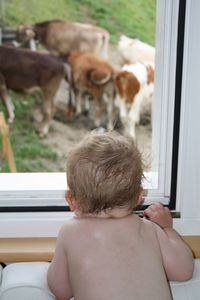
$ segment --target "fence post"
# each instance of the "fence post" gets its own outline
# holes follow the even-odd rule
[[[17,172],[15,163],[13,153],[10,142],[9,137],[9,126],[6,124],[3,112],[0,112],[0,128],[2,135],[2,156],[7,158],[8,160],[9,167],[11,172]]]
[[[2,28],[0,28],[0,45],[2,45]]]

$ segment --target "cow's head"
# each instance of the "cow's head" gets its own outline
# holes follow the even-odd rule
[[[17,42],[22,43],[23,43],[32,39],[35,37],[35,33],[34,30],[33,25],[25,24],[21,23],[18,27],[16,33],[16,38]]]

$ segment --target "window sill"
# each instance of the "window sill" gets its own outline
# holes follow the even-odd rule
[[[17,262],[40,261],[51,261],[53,257],[53,255],[55,248],[56,242],[56,238],[1,238],[0,241],[0,261],[3,262]]]
[[[54,252],[56,243],[56,238],[1,238],[0,241],[1,246],[0,249],[0,262],[18,262],[39,261],[51,261],[53,257]],[[183,236],[184,241],[191,247],[195,255],[195,258],[200,258],[200,236]]]

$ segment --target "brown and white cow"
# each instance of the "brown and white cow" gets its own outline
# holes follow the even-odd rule
[[[40,135],[41,137],[48,133],[49,124],[53,115],[54,99],[62,79],[64,79],[66,75],[66,69],[63,63],[55,56],[35,52],[26,49],[1,46],[0,49],[0,96],[7,109],[8,115],[8,121],[11,122],[14,120],[14,108],[8,90],[11,89],[17,92],[25,93],[29,93],[35,90],[39,90],[42,92],[43,100],[42,104],[43,106],[43,120],[40,127]]]
[[[139,40],[130,38],[124,35],[121,35],[118,44],[118,52],[120,55],[123,62],[122,64],[132,64],[138,62],[142,62],[146,61],[154,63],[155,61],[155,48],[150,45]]]
[[[90,109],[89,108],[87,95],[92,96],[95,102],[95,119],[94,123],[95,127],[99,127],[101,125],[102,117],[102,112],[104,107],[104,103],[106,103],[107,112],[108,118],[107,128],[112,131],[113,127],[113,105],[115,89],[114,80],[114,71],[112,66],[108,62],[101,58],[93,54],[82,51],[76,50],[72,50],[67,57],[67,61],[69,62],[71,69],[71,76],[73,89],[75,94],[76,110],[76,114],[80,114],[84,105],[86,110]]]
[[[70,21],[54,20],[33,24],[31,25],[21,23],[18,27],[16,33],[17,41],[21,43],[30,40],[38,40],[41,45],[47,49],[51,53],[55,55],[61,55],[59,56],[67,55],[69,51],[78,49],[79,50],[87,51],[101,56],[106,58],[108,49],[109,35],[108,31],[100,27],[95,26],[90,24],[84,24]]]
[[[119,108],[120,119],[123,125],[125,134],[129,135],[134,139],[136,139],[135,127],[139,123],[140,119],[141,110],[142,106],[149,105],[149,101],[151,106],[154,89],[154,64],[147,62],[144,63],[138,62],[137,63],[128,65],[124,65],[121,71],[116,74],[115,81],[117,92],[116,102]]]

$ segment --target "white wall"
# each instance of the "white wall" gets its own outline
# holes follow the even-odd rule
[[[180,141],[178,167],[178,180],[177,203],[180,207],[181,213],[181,219],[174,222],[176,228],[181,232],[188,234],[200,234],[200,196],[199,192],[200,186],[200,136],[199,132],[200,128],[200,20],[199,16],[200,8],[200,0],[190,0],[186,2],[186,16],[184,57],[183,74],[182,92]]]

